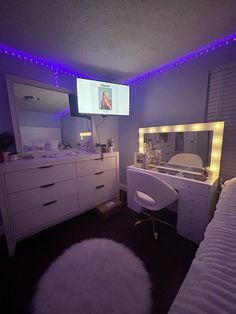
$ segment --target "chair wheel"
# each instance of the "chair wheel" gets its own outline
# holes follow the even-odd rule
[[[156,232],[154,232],[154,239],[157,240],[158,240],[158,233]]]

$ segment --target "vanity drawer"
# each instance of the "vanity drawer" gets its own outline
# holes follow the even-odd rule
[[[207,207],[208,201],[207,197],[197,194],[186,191],[181,190],[179,199],[178,204],[178,216],[177,227],[178,233],[195,242],[198,243],[203,239],[203,235],[206,227],[207,217]]]
[[[194,193],[189,193],[189,192],[185,190],[181,190],[180,192],[179,203],[179,207],[182,208],[188,209],[195,208],[199,208],[199,214],[202,215],[202,212],[204,208],[205,213],[207,208],[208,202],[208,198],[202,195],[201,195]]]
[[[73,179],[65,181],[43,185],[40,187],[19,192],[15,193],[9,194],[9,202],[12,213],[20,212],[52,201],[60,199],[73,194],[77,193],[76,179]]]
[[[56,182],[58,182],[74,178],[76,177],[76,172],[75,163],[70,163],[66,164],[41,166],[31,169],[26,169],[22,171],[18,171],[7,173],[5,175],[6,184],[8,193],[11,193],[28,189]]]
[[[77,162],[76,166],[77,168],[77,176],[80,177],[88,175],[102,172],[108,170],[116,169],[116,157],[114,156],[110,157],[106,157],[102,159],[98,158],[99,159],[87,160]]]
[[[201,195],[208,196],[210,188],[210,186],[206,184],[202,183],[195,182],[189,181],[191,180],[177,178],[173,177],[173,187],[178,190],[184,190],[195,193]]]
[[[190,220],[182,219],[178,219],[178,223],[177,228],[178,233],[187,238],[195,242],[195,243],[199,243],[203,240],[206,227],[206,223],[202,221],[196,221],[194,222]]]
[[[18,237],[27,233],[32,232],[32,233],[36,232],[40,229],[42,229],[47,226],[56,222],[62,221],[65,217],[70,215],[70,214],[78,212],[78,199],[76,194],[74,194],[62,199],[60,199],[53,203],[44,206],[42,205],[26,211],[18,213],[12,216],[13,224],[14,231],[17,237]]]
[[[117,183],[116,170],[110,170],[112,171],[107,171],[99,175],[83,176],[85,177],[78,178],[79,202],[79,208],[82,209],[88,208],[86,209],[92,208],[99,204],[103,202],[111,199],[118,195]]]

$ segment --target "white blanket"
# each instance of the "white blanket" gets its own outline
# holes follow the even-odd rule
[[[208,314],[212,313],[217,314],[236,313],[236,177],[225,183],[219,199],[213,220],[209,224],[206,230],[204,239],[201,243],[187,275],[170,309],[169,314]]]

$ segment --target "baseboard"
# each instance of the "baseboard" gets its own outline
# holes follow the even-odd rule
[[[126,192],[127,192],[127,185],[120,183],[120,189]]]

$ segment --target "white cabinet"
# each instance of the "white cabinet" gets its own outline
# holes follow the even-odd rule
[[[10,162],[0,165],[0,172],[1,176],[0,187],[0,206],[3,218],[4,228],[10,256],[14,253],[15,245],[18,241],[53,225],[93,208],[103,202],[110,200],[119,195],[119,156],[117,152],[110,154],[105,154],[104,158],[94,155],[89,154],[75,157],[67,157],[54,160],[47,158],[47,160],[38,159],[25,161]]]

